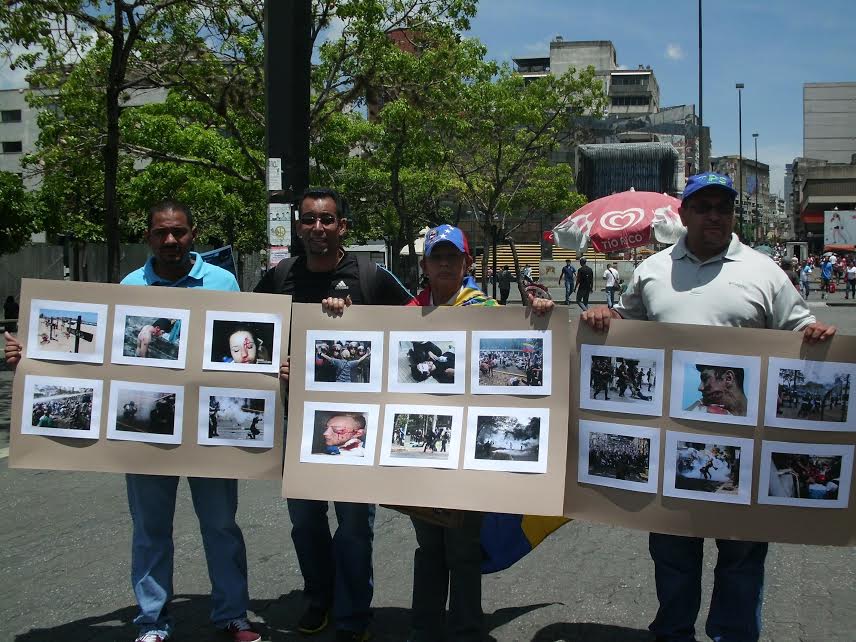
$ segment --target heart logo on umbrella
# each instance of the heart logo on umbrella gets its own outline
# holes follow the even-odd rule
[[[627,210],[607,212],[602,217],[600,223],[604,229],[615,231],[619,231],[630,228],[642,221],[644,217],[644,210],[637,208],[632,208]]]

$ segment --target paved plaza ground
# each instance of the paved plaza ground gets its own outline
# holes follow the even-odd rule
[[[0,372],[0,642],[130,642],[136,633],[130,622],[136,611],[128,579],[130,527],[122,475],[6,469],[11,372]],[[500,642],[534,641],[645,642],[651,639],[646,629],[657,608],[646,533],[572,521],[511,569],[484,578],[484,603],[489,634]],[[767,564],[763,640],[770,642],[840,642],[856,640],[856,550],[849,548],[772,545]],[[302,583],[289,533],[287,512],[276,482],[241,482],[239,517],[248,548],[253,619],[261,623],[267,641],[277,642],[302,639],[293,629],[302,608],[300,592]],[[406,640],[415,538],[409,519],[394,511],[379,509],[375,529],[375,640],[397,641]],[[206,642],[224,639],[207,627],[209,586],[202,547],[186,484],[181,485],[175,521],[176,601],[172,610],[179,623],[177,642]],[[856,308],[831,307],[812,301],[812,309],[822,320],[838,324],[846,334],[856,334]],[[707,542],[703,605],[709,601],[715,546]],[[328,642],[334,637],[327,632],[313,639]],[[698,626],[702,629],[707,610],[703,607]]]

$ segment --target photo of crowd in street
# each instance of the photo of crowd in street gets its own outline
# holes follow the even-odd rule
[[[379,405],[366,404],[349,404],[310,402],[305,402],[301,443],[300,461],[330,464],[361,465],[373,465],[378,428]]]
[[[589,385],[580,385],[580,408],[657,416],[662,415],[662,377],[664,358],[664,350],[624,347],[604,346],[584,344],[580,348],[581,368],[581,381]]]
[[[184,387],[113,380],[110,387],[110,401],[108,414],[107,437],[110,439],[165,444],[180,444],[182,439],[183,400],[184,396]]]
[[[274,446],[275,414],[275,391],[228,388],[200,387],[199,394],[198,433],[198,443],[202,445],[225,446],[236,446],[252,448],[270,448]]]
[[[668,496],[731,503],[750,504],[752,461],[754,443],[751,439],[673,432],[669,431],[666,436],[663,495]]]
[[[112,363],[184,369],[186,364],[187,332],[189,325],[189,311],[185,310],[117,305],[115,309],[112,354]]]
[[[218,311],[208,311],[206,315],[205,345],[204,352],[203,369],[208,370],[262,372],[278,372],[280,364],[281,320],[277,315],[257,313],[237,313]]]
[[[549,440],[549,410],[544,408],[510,408],[468,407],[466,448],[463,466],[468,469],[540,473],[546,472]]]
[[[552,367],[551,332],[533,331],[472,332],[471,392],[478,394],[550,395]]]
[[[322,391],[380,392],[382,379],[383,353],[383,332],[354,332],[308,331],[307,336],[306,353],[306,389]]]
[[[658,485],[659,461],[659,429],[582,420],[579,423],[579,439],[578,482],[586,483],[640,492],[656,493]]]
[[[847,508],[849,501],[850,482],[853,468],[854,446],[831,444],[805,444],[765,441],[762,444],[758,502],[764,504],[827,508]]]
[[[754,426],[757,422],[759,401],[760,357],[678,351],[673,351],[671,401],[670,416],[700,421]]]
[[[850,388],[856,381],[856,364],[801,360],[770,357],[765,415],[765,425],[808,430],[856,431],[856,419],[854,415],[854,399]]]
[[[26,345],[27,358],[94,363],[103,363],[108,305],[98,304],[41,300],[35,299],[31,301],[28,338]]]
[[[22,434],[93,439],[98,439],[100,431],[100,413],[103,383],[99,380],[92,380],[28,375],[25,380],[24,403],[25,410],[22,425]]]
[[[390,332],[390,354],[388,388],[390,392],[464,393],[465,389],[465,358],[466,332],[423,333],[403,332]]]
[[[463,407],[411,406],[407,405],[387,404],[385,408],[383,439],[379,464],[384,465],[447,468],[457,468],[459,455],[460,439],[462,433]]]

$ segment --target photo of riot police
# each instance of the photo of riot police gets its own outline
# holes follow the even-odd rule
[[[851,388],[856,376],[856,364],[771,358],[768,376],[766,419],[767,425],[802,429],[843,431],[856,429],[856,420],[853,416],[854,404]]]
[[[614,346],[602,346],[583,344],[581,348],[580,407],[588,409],[657,416],[662,415],[662,379],[664,356],[663,350]]]
[[[114,380],[111,384],[107,437],[113,439],[159,443],[181,443],[183,408],[183,388],[179,386],[148,384]]]

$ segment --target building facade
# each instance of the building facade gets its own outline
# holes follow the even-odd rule
[[[807,83],[803,85],[803,157],[837,163],[849,164],[856,153],[856,82],[840,82],[836,83]]]

